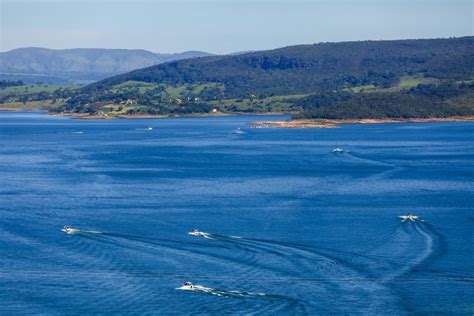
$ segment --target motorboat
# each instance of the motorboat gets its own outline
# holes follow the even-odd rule
[[[194,289],[194,285],[190,282],[186,282],[180,287],[176,289],[183,290],[192,290]]]
[[[180,287],[176,288],[177,290],[190,291],[204,293],[213,295],[221,297],[247,297],[264,296],[267,294],[263,293],[246,292],[231,290],[233,291],[222,290],[206,287],[199,285],[195,285],[190,282],[186,282]]]
[[[332,151],[335,153],[341,153],[345,152],[345,150],[341,148],[336,148]]]
[[[200,237],[209,238],[209,233],[202,232],[197,229],[195,229],[188,233],[188,234]]]
[[[186,282],[180,287],[176,288],[177,290],[190,291],[206,293],[219,296],[221,296],[223,295],[214,289],[210,288],[209,288],[199,285],[195,285],[190,282]]]
[[[423,222],[424,220],[422,219],[418,216],[416,216],[410,213],[405,214],[407,215],[403,215],[399,216],[401,222],[406,222],[407,220],[410,221],[414,222],[419,221]]]
[[[60,230],[68,234],[73,234],[77,232],[77,229],[75,229],[69,226],[66,225]]]

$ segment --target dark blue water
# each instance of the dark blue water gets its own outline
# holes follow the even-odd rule
[[[474,222],[474,123],[441,123],[348,125],[335,129],[255,129],[247,125],[249,121],[277,119],[277,117],[239,117],[87,121],[29,113],[0,113],[0,314],[89,314],[94,313],[177,314],[270,314],[361,313],[384,314],[448,312],[470,314],[474,312],[473,226]],[[409,212],[422,216],[427,222],[400,222],[397,216]],[[175,290],[186,280],[201,286],[192,291]],[[194,228],[210,233],[209,238],[195,237],[187,233]],[[66,224],[79,230],[76,234],[66,234],[60,230]],[[346,152],[332,153],[335,147],[343,148]]]

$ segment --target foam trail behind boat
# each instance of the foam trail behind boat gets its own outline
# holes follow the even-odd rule
[[[371,159],[365,158],[360,155],[355,154],[349,151],[343,150],[341,151],[333,151],[333,154],[337,156],[338,157],[343,158],[348,161],[356,163],[369,164],[373,165],[386,166],[392,167],[395,165],[388,163]]]
[[[394,252],[396,256],[389,261],[394,268],[393,270],[385,274],[382,278],[382,282],[388,282],[409,272],[424,262],[433,252],[433,237],[421,227],[424,224],[416,222],[414,223],[409,222],[403,224],[403,234],[400,235],[401,239],[395,241],[395,245],[398,245],[398,253]]]
[[[97,235],[104,234],[104,233],[100,231],[90,230],[85,230],[72,228],[67,231],[65,229],[61,229],[61,231],[65,232],[68,234],[75,235],[73,234],[78,234],[89,235],[87,234],[93,235]]]
[[[222,297],[238,297],[236,298],[242,297],[240,298],[247,297],[257,297],[266,296],[266,294],[265,293],[257,292],[251,292],[232,290],[225,290],[213,288],[206,287],[199,285],[194,285],[191,287],[183,286],[175,289],[179,290],[195,292],[209,294]]]
[[[267,301],[269,305],[265,307],[265,311],[271,313],[289,311],[287,310],[304,312],[305,310],[304,305],[300,303],[297,299],[280,295],[274,295],[261,292],[252,292],[233,290],[226,290],[207,287],[200,285],[193,285],[192,287],[184,286],[175,289],[178,290],[211,295],[224,298],[245,299],[259,299]],[[260,313],[264,311],[260,309]]]

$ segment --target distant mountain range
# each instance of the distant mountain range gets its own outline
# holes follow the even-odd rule
[[[28,83],[42,82],[49,83],[88,83],[133,70],[171,61],[197,57],[209,56],[209,53],[197,51],[188,51],[180,53],[170,54],[155,53],[145,50],[107,49],[86,48],[57,50],[31,47],[33,48],[22,48],[0,53],[0,80],[21,80]]]

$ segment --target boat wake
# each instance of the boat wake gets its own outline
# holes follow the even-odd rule
[[[408,274],[412,270],[420,268],[432,255],[435,250],[435,244],[433,234],[428,228],[426,224],[419,222],[408,222],[404,223],[400,223],[394,231],[389,234],[382,240],[363,252],[340,252],[325,248],[321,248],[321,252],[332,253],[337,256],[338,254],[346,258],[355,267],[366,272],[372,279],[376,280],[382,284],[388,283]]]
[[[226,290],[198,285],[177,288],[177,290],[197,292],[218,297],[235,298],[264,298],[273,302],[261,305],[266,312],[305,310],[321,310],[314,297],[319,297],[324,300],[328,311],[351,312],[343,306],[354,308],[355,300],[358,309],[373,313],[382,313],[387,306],[400,306],[400,299],[391,288],[391,284],[414,269],[421,266],[433,253],[435,245],[432,233],[424,223],[408,222],[395,225],[384,234],[368,244],[369,248],[358,253],[320,246],[210,233],[197,232],[190,234],[200,238],[194,241],[144,237],[87,230],[76,230],[75,234],[82,235],[85,246],[113,264],[110,268],[119,271],[135,271],[140,264],[133,253],[140,252],[140,258],[151,258],[148,260],[167,260],[161,264],[171,265],[175,271],[181,271],[181,276],[194,276],[189,273],[188,262],[192,262],[197,271],[203,267],[217,271],[212,281],[235,285],[231,280],[222,278],[228,268],[241,276],[238,282],[250,285],[265,284],[270,288],[280,288],[278,295],[271,295],[261,292]],[[99,249],[106,247],[120,247],[126,256],[117,261]],[[151,289],[145,288],[136,289],[146,294]],[[281,287],[279,281],[285,279],[285,287]],[[300,293],[298,298],[292,298],[292,293]],[[97,247],[98,243],[102,243],[103,247]]]
[[[405,275],[422,264],[433,253],[433,238],[424,228],[422,223],[417,222],[404,223],[403,227],[392,243],[392,253],[389,260],[386,261],[394,267],[391,270],[383,274],[381,281],[384,282],[389,282],[394,280],[397,278]]]
[[[223,298],[244,299],[257,299],[262,301],[263,305],[258,309],[256,303],[252,304],[254,314],[267,313],[282,313],[295,312],[305,314],[307,309],[296,299],[280,295],[274,295],[261,292],[253,292],[233,290],[226,290],[207,287],[200,285],[195,285],[189,286],[189,283],[175,289],[177,290],[206,294]],[[226,308],[224,305],[221,312],[225,312]]]
[[[60,230],[71,235],[79,234],[88,235],[97,235],[104,234],[103,232],[92,230],[85,230],[72,228],[66,229],[65,230],[64,228]]]
[[[234,248],[228,245],[210,244],[206,245],[198,242],[181,241],[171,239],[155,238],[107,232],[103,232],[99,235],[83,234],[77,240],[76,247],[81,247],[82,251],[86,251],[108,265],[107,269],[119,273],[134,274],[142,269],[147,259],[155,266],[169,266],[181,277],[185,275],[191,276],[188,261],[192,262],[198,271],[200,266],[217,271],[221,269],[231,269],[238,272],[241,276],[240,280],[248,285],[260,278],[259,267],[253,264],[257,250],[253,251],[248,248],[247,254],[240,254],[238,259],[232,255],[236,253]],[[195,285],[192,289],[182,287],[177,290],[190,290],[218,297],[233,298],[265,298],[265,299],[249,306],[249,310],[257,310],[270,313],[281,312],[305,311],[305,306],[296,299],[282,295],[271,295],[260,292],[229,290],[207,287],[200,285]],[[130,295],[135,299],[141,299],[151,295],[151,288],[135,285],[127,289],[121,288],[124,295],[130,291]],[[122,307],[129,309],[133,308],[138,311],[142,311],[142,306],[135,306],[132,299],[127,302],[123,302]],[[235,304],[229,301],[225,306],[221,304],[222,312],[235,308]],[[218,275],[213,276],[214,281],[224,281],[232,285],[233,281]],[[118,251],[121,253],[120,260],[109,255]],[[216,241],[216,235],[210,234],[206,240]],[[196,310],[199,310],[200,302],[196,301]],[[239,240],[237,236],[228,237],[232,239]],[[112,252],[110,247],[120,248]],[[267,267],[267,271],[271,273],[271,267]],[[205,249],[199,249],[202,245]],[[240,310],[245,307],[240,306]]]
[[[232,131],[234,132],[231,133],[235,134],[239,134],[237,135],[241,134],[245,134],[246,132],[239,127],[240,128],[238,128]]]
[[[209,294],[221,297],[226,297],[245,298],[260,297],[265,296],[268,294],[256,292],[251,292],[232,290],[224,290],[206,287],[199,285],[194,285],[191,287],[184,285],[176,289],[178,290],[195,292]]]
[[[294,288],[295,292],[301,292],[301,287],[308,291],[314,296],[324,297],[328,306],[328,312],[336,310],[343,312],[350,312],[344,310],[344,300],[351,301],[356,297],[360,297],[359,309],[375,312],[383,312],[383,304],[375,307],[362,298],[370,297],[369,301],[391,302],[395,304],[397,298],[392,295],[391,291],[375,280],[369,277],[358,267],[351,265],[346,256],[340,257],[341,253],[324,251],[316,247],[300,244],[259,239],[208,233],[216,242],[221,242],[232,244],[242,250],[256,253],[254,260],[245,263],[256,269],[264,269],[270,272],[291,275],[294,279],[294,284],[287,284],[286,289]],[[316,303],[311,298],[300,297],[300,302],[304,302],[306,307],[310,307]],[[255,271],[249,271],[247,275],[251,277]]]
[[[394,167],[395,165],[381,161],[366,158],[358,154],[345,150],[339,148],[335,148],[332,153],[336,156],[349,162],[356,163],[375,165],[379,166],[383,166]]]

